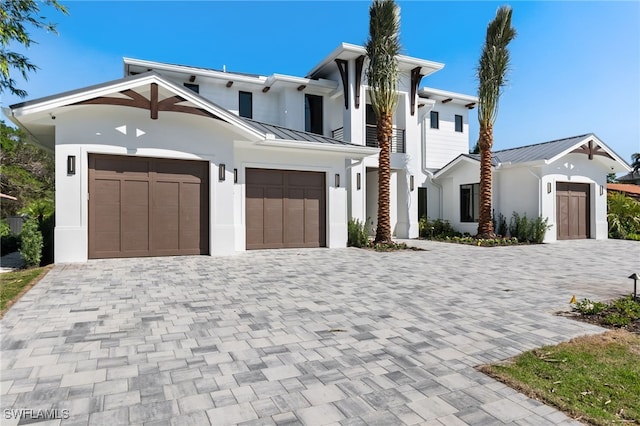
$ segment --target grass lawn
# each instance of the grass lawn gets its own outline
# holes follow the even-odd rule
[[[0,274],[0,318],[4,315],[5,311],[27,291],[41,279],[52,267],[40,267]]]
[[[640,336],[624,330],[616,330],[597,335],[580,337],[556,346],[545,347],[524,353],[504,364],[481,367],[481,371],[532,397],[559,408],[580,421],[598,425],[608,425],[616,423],[640,424]]]

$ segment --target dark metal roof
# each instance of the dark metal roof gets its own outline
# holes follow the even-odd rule
[[[251,119],[243,118],[245,122],[257,130],[263,133],[273,134],[277,139],[302,141],[311,142],[322,143],[345,146],[362,146],[348,142],[312,133],[291,129],[276,125],[256,121]]]

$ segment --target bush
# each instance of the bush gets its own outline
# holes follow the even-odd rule
[[[351,247],[356,247],[361,248],[367,246],[369,242],[369,230],[367,224],[357,219],[350,219],[348,223],[348,238],[347,245]]]
[[[19,236],[13,234],[6,220],[2,219],[0,222],[0,250],[3,255],[17,251],[19,247],[20,241]]]
[[[508,229],[506,218],[502,213],[499,213],[498,219],[493,222],[497,222],[494,226],[494,230],[495,228],[497,234],[503,237],[507,235]]]
[[[635,235],[640,234],[640,202],[637,201],[621,193],[615,192],[609,192],[607,196],[607,219],[609,227],[609,237],[617,239],[636,239]]]
[[[12,234],[11,230],[6,220],[2,219],[1,221],[0,219],[0,237],[4,237],[9,236]]]
[[[576,305],[573,309],[578,312],[584,315],[592,315],[597,314],[603,311],[608,307],[607,304],[600,302],[594,302],[586,298],[576,303]]]
[[[436,219],[431,221],[424,215],[419,221],[419,235],[421,238],[432,239],[444,239],[448,237],[460,236],[461,234],[455,231],[448,221],[445,221],[441,219]]]
[[[37,221],[33,219],[29,219],[24,223],[22,231],[20,235],[21,239],[20,248],[19,250],[22,258],[25,263],[26,267],[31,267],[38,266],[42,257],[43,239],[41,232],[39,230]]]
[[[522,242],[533,243],[542,243],[546,232],[551,227],[548,223],[548,218],[542,218],[542,216],[532,219],[527,218],[526,213],[521,216],[516,212],[514,211],[508,227],[510,235]]]

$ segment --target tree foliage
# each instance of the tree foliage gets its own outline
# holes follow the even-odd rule
[[[516,36],[516,30],[511,26],[512,10],[509,6],[501,6],[497,11],[494,19],[488,25],[486,32],[486,37],[477,69],[478,86],[478,117],[480,128],[478,143],[480,154],[480,208],[478,226],[478,238],[491,238],[495,237],[491,216],[492,173],[491,168],[491,151],[493,144],[493,127],[498,113],[499,99],[507,82],[507,76],[510,65],[510,57],[508,45]]]
[[[17,84],[12,75],[12,71],[18,71],[26,81],[29,73],[35,71],[39,68],[28,59],[24,54],[14,51],[17,44],[26,49],[36,43],[29,32],[29,27],[56,33],[56,25],[45,21],[45,17],[40,15],[40,5],[44,4],[68,15],[67,9],[56,0],[45,0],[41,1],[31,0],[0,0],[0,93],[8,91],[17,96],[24,98],[28,94],[25,90],[18,88]]]
[[[393,115],[397,102],[397,87],[399,72],[397,56],[400,52],[401,48],[399,36],[400,20],[399,8],[393,0],[374,0],[370,8],[369,38],[365,46],[368,60],[367,77],[373,109],[376,115],[376,134],[378,145],[380,149],[378,169],[378,216],[375,243],[391,243],[390,207],[390,157],[391,141],[393,130]]]
[[[23,209],[37,202],[44,203],[48,200],[52,204],[54,187],[54,163],[52,154],[40,148],[26,142],[26,136],[23,131],[8,126],[0,119],[0,192],[16,197],[17,201],[2,202],[2,216],[14,215]]]
[[[640,171],[640,153],[633,153],[632,156],[632,162],[631,166],[633,170],[634,173],[636,173]]]
[[[640,203],[622,193],[613,191],[609,191],[607,195],[607,217],[609,229],[609,238],[626,239],[632,234],[640,234]]]

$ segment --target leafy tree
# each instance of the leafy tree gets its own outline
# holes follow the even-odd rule
[[[491,215],[491,194],[492,190],[491,151],[493,144],[493,126],[497,117],[500,96],[503,88],[507,82],[506,77],[509,70],[510,60],[508,45],[516,36],[516,30],[511,26],[512,9],[508,6],[502,6],[497,10],[496,17],[488,24],[485,41],[477,69],[477,76],[479,81],[478,96],[478,118],[480,127],[478,145],[481,157],[480,164],[480,207],[478,229],[478,238],[491,238],[495,236]]]
[[[622,239],[626,238],[631,234],[640,234],[640,202],[633,199],[620,192],[610,191],[607,195],[607,217],[609,228],[609,237]]]
[[[53,200],[54,182],[54,166],[53,157],[49,152],[26,142],[26,136],[23,131],[8,126],[0,119],[0,192],[16,197],[18,201],[2,202],[2,216],[14,215],[24,208],[39,200]]]
[[[397,57],[401,49],[399,35],[400,19],[399,8],[393,0],[374,0],[370,8],[369,38],[365,46],[368,59],[367,77],[371,95],[372,106],[377,117],[376,130],[377,141],[380,149],[378,172],[378,202],[377,225],[375,243],[391,243],[390,204],[390,152],[393,127],[393,115],[397,102],[397,87],[399,72]]]
[[[616,173],[611,172],[613,173],[608,173],[606,179],[607,179],[607,183],[614,183],[618,182]]]
[[[46,22],[44,17],[40,15],[40,4],[48,5],[63,13],[68,14],[67,9],[56,0],[45,0],[41,1],[31,0],[0,0],[0,94],[7,90],[17,96],[24,98],[28,94],[25,90],[18,88],[16,82],[11,74],[12,70],[17,70],[25,80],[29,78],[27,73],[36,71],[38,67],[29,60],[25,55],[11,50],[16,44],[28,48],[35,42],[27,30],[29,26],[38,29],[42,29],[57,34],[55,24]]]
[[[632,162],[631,166],[633,170],[633,173],[636,173],[640,171],[640,153],[635,153],[633,154],[632,155]]]

